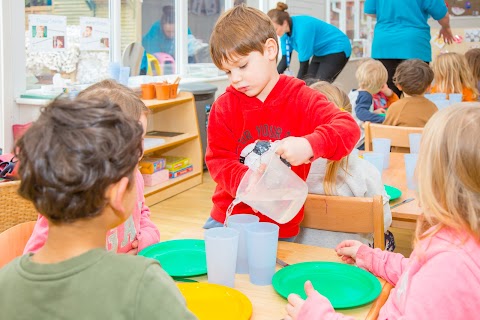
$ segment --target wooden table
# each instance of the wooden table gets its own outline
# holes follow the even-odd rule
[[[422,212],[422,209],[419,207],[417,191],[411,190],[407,188],[406,179],[406,174],[404,158],[404,153],[390,153],[390,164],[389,168],[383,170],[382,179],[385,184],[398,188],[402,191],[402,195],[400,198],[390,202],[390,206],[409,198],[414,198],[415,200],[392,209],[392,227],[408,229],[415,229],[416,220]]]
[[[256,320],[271,319],[276,320],[283,319],[286,314],[285,308],[287,303],[286,299],[277,294],[272,285],[262,286],[258,286],[250,283],[248,275],[242,274],[237,274],[235,278],[235,288],[247,296],[253,304],[253,312],[251,320]],[[335,250],[294,243],[279,241],[277,257],[290,264],[309,261],[324,261],[341,262],[340,258],[336,255]],[[366,319],[371,309],[380,308],[375,302],[358,308],[342,310],[339,311],[358,319]],[[175,239],[203,239],[203,229],[193,229],[187,230],[177,235]],[[379,277],[382,286],[382,290],[390,290],[388,283]],[[193,278],[201,282],[207,282],[207,276],[203,276]],[[381,296],[386,297],[382,292]],[[276,270],[280,270],[279,265]],[[381,303],[383,306],[384,300]]]

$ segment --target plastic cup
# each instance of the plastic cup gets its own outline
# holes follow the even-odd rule
[[[208,282],[227,286],[234,287],[235,274],[237,254],[238,246],[239,232],[233,228],[225,227],[218,227],[206,230],[204,234],[205,242],[207,269]]]
[[[246,230],[245,230],[248,225],[259,222],[259,217],[251,214],[236,214],[228,217],[227,223],[228,227],[230,227],[238,231],[239,231],[239,238],[237,259],[236,268],[236,273],[243,274],[249,274],[248,261],[248,256]]]
[[[431,94],[426,94],[423,96],[433,102],[434,102],[438,100],[446,100],[447,98],[446,94],[444,93],[435,93]]]
[[[409,139],[410,153],[413,154],[417,154],[419,153],[420,145],[422,134],[418,133],[410,133],[409,135]]]
[[[450,105],[457,103],[458,103],[462,102],[463,98],[463,94],[459,93],[453,93],[449,94],[449,101]]]
[[[415,177],[415,171],[416,165],[418,158],[418,154],[405,154],[404,156],[406,172],[407,186],[408,189],[413,190],[417,190],[417,183]]]
[[[374,153],[379,153],[383,154],[384,158],[383,163],[383,168],[385,169],[389,167],[390,154],[391,140],[386,138],[374,138],[373,140],[372,138],[373,149]]]
[[[435,100],[433,101],[437,107],[439,111],[440,110],[441,110],[449,106],[450,105],[450,101],[445,99],[440,99],[442,100]]]
[[[120,70],[120,64],[116,62],[111,62],[108,67],[110,78],[114,79],[115,81],[119,82]]]
[[[260,222],[258,223],[249,224],[246,228],[249,274],[250,282],[256,285],[270,285],[272,282],[272,278],[275,272],[277,250],[278,244],[279,226],[275,224],[266,222]]]
[[[118,82],[123,85],[128,86],[128,82],[130,74],[130,67],[120,67],[119,74],[119,78]]]
[[[368,152],[370,153],[364,153],[363,155],[363,159],[371,163],[380,173],[381,175],[383,172],[383,167],[384,155],[380,153]]]

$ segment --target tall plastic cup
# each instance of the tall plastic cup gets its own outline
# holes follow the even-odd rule
[[[248,261],[247,239],[246,232],[246,228],[251,224],[259,222],[259,217],[249,214],[234,214],[236,215],[229,216],[227,222],[228,227],[230,227],[238,231],[239,231],[239,238],[237,259],[236,268],[236,273],[243,274],[249,274]]]
[[[118,82],[123,85],[128,86],[128,82],[130,74],[130,67],[121,67],[119,73],[119,78]]]
[[[363,154],[363,159],[371,163],[380,173],[381,175],[383,172],[383,167],[384,155],[380,153],[370,152]]]
[[[434,102],[438,100],[446,100],[447,98],[447,97],[446,93],[435,93],[431,94],[426,94],[423,96],[433,102]]]
[[[255,169],[249,168],[242,179],[237,190],[236,199],[250,206],[278,223],[283,224],[288,222],[295,217],[305,202],[308,192],[308,185],[294,172],[275,154],[274,150],[271,149],[261,155],[259,160],[261,163]],[[259,169],[263,164],[264,170]]]
[[[414,154],[418,154],[419,153],[420,145],[422,134],[418,133],[413,133],[409,134],[409,139],[410,153]]]
[[[272,278],[275,272],[279,230],[279,226],[275,224],[266,222],[261,222],[257,223],[251,224],[246,227],[249,272],[250,282],[256,285],[270,285],[272,282]]]
[[[110,78],[114,79],[115,81],[119,82],[120,71],[121,65],[120,67],[120,63],[116,62],[111,62],[108,67]]]
[[[373,149],[374,153],[380,153],[384,155],[383,168],[385,169],[389,167],[390,156],[391,140],[386,138],[374,138],[373,140],[372,138]]]
[[[235,274],[237,254],[238,246],[239,232],[233,228],[225,227],[218,227],[206,230],[204,234],[205,242],[207,269],[208,282],[227,286],[234,287]]]
[[[459,93],[453,93],[449,94],[449,99],[450,105],[457,103],[458,103],[462,102],[463,98],[463,94]]]
[[[440,110],[441,110],[449,106],[450,105],[450,101],[445,99],[440,99],[442,100],[438,99],[440,100],[435,100],[433,101],[437,107],[439,111]]]
[[[407,188],[411,190],[417,190],[417,184],[415,176],[415,171],[416,165],[418,158],[418,154],[405,154],[404,156],[406,172]]]

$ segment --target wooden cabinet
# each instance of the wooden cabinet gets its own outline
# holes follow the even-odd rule
[[[165,139],[164,143],[154,146],[149,144],[144,152],[144,156],[179,156],[188,157],[193,167],[193,171],[151,187],[145,187],[145,195],[147,205],[152,205],[202,183],[203,169],[203,157],[195,104],[193,94],[186,92],[180,92],[176,99],[164,100],[142,100],[151,112],[148,118],[147,132],[152,131],[157,131],[178,132],[182,134],[173,137],[157,136],[151,136],[147,135],[148,141],[152,138]]]

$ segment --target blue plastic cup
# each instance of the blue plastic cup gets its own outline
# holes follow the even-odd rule
[[[236,263],[238,246],[239,232],[233,228],[225,227],[219,227],[215,228],[209,229],[204,232],[206,255],[208,282],[211,283],[234,287]]]
[[[111,62],[108,67],[110,78],[115,80],[115,81],[119,82],[120,72],[120,63],[115,62]]]
[[[275,224],[266,222],[259,222],[257,223],[249,224],[246,228],[249,274],[250,282],[256,285],[271,285],[273,276],[275,273],[277,250],[278,244],[279,226]]]
[[[410,153],[414,154],[418,154],[419,153],[420,145],[422,134],[418,133],[411,133],[407,136],[409,136],[409,139]]]
[[[405,154],[404,156],[406,172],[407,186],[408,189],[413,190],[417,190],[417,183],[415,177],[415,170],[418,158],[418,154]]]
[[[383,172],[383,167],[384,155],[380,153],[370,152],[363,154],[363,159],[371,163],[380,173],[381,175]]]
[[[373,149],[374,153],[379,153],[383,154],[384,158],[383,163],[383,168],[385,169],[389,167],[390,153],[391,144],[391,140],[386,138],[373,138],[372,141]]]
[[[463,94],[459,93],[453,93],[449,94],[449,99],[450,105],[457,103],[458,103],[462,102],[463,98]]]
[[[118,82],[123,85],[128,86],[128,82],[130,74],[130,67],[121,67],[119,73],[119,78]]]
[[[241,274],[247,274],[249,273],[247,244],[246,227],[251,224],[259,222],[259,217],[251,214],[236,214],[229,217],[227,221],[227,226],[239,231],[239,239],[237,259],[236,268],[236,273]]]
[[[445,99],[443,99],[439,100],[441,99],[433,101],[437,107],[439,111],[440,110],[441,110],[449,106],[450,105],[450,101]]]

